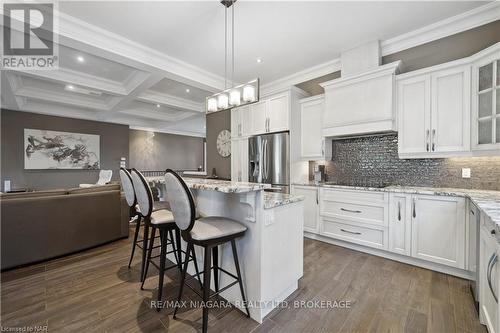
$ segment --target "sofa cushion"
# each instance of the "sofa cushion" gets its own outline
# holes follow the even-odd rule
[[[109,184],[107,185],[98,186],[94,186],[87,188],[73,188],[68,190],[68,194],[74,194],[93,193],[107,191],[120,190],[120,185],[118,184]]]

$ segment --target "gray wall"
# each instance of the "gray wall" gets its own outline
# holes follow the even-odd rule
[[[128,166],[136,168],[139,170],[164,170],[168,168],[176,170],[197,170],[198,167],[204,165],[204,139],[199,137],[194,137],[161,133],[156,133],[138,130],[130,130],[129,138],[130,142],[129,154],[130,158]]]
[[[220,131],[225,129],[230,130],[231,126],[231,114],[230,110],[207,114],[206,119],[206,131],[207,153],[207,169],[208,175],[212,175],[212,169],[216,167],[216,172],[219,178],[224,178],[231,179],[231,156],[225,158],[220,156],[217,151],[216,144],[217,137]]]
[[[389,55],[382,57],[382,64],[390,63],[398,60],[402,60],[401,73],[407,72],[444,63],[466,57],[476,53],[479,51],[500,41],[500,20],[466,31],[440,39]],[[316,95],[324,93],[324,89],[318,84],[340,77],[340,70],[315,79],[295,85],[312,95]]]
[[[325,162],[327,181],[341,184],[371,186],[385,186],[392,185],[446,187],[491,190],[500,190],[500,157],[480,157],[436,159],[398,159],[398,139],[396,134],[338,140],[332,141],[332,160]],[[461,177],[461,168],[471,168],[471,178],[465,179]],[[318,162],[310,162],[310,170],[313,170],[313,165]]]
[[[36,114],[32,113],[1,109],[1,163],[0,170],[3,190],[4,180],[11,180],[12,188],[48,189],[76,187],[81,183],[96,183],[98,176],[99,170],[24,170],[24,128],[60,131],[100,135],[100,155],[101,169],[113,169],[113,180],[119,180],[118,171],[121,157],[129,158],[129,126],[107,123]]]

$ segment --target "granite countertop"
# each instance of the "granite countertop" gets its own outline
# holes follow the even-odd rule
[[[302,201],[306,198],[305,197],[301,195],[295,195],[273,192],[264,192],[264,209],[268,209],[289,204],[296,202]]]
[[[317,186],[329,188],[349,189],[371,191],[416,194],[455,196],[465,197],[469,199],[500,228],[500,191],[480,190],[470,189],[448,188],[419,187],[411,186],[389,186],[380,188],[374,187],[353,186],[337,185],[322,183],[317,183],[310,181],[312,182],[294,183],[294,185],[311,186]]]
[[[182,177],[188,187],[192,189],[201,190],[208,190],[220,192],[225,193],[244,193],[262,190],[272,186],[268,184],[253,183],[245,182],[236,182],[213,179],[196,178],[188,177]],[[157,177],[145,177],[150,182],[164,184],[165,180],[163,176]]]

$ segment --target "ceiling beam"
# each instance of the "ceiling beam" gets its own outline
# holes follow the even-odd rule
[[[153,103],[168,106],[175,108],[196,112],[205,112],[205,108],[203,103],[200,103],[186,99],[171,95],[151,90],[147,90],[137,96],[137,99],[150,103]]]

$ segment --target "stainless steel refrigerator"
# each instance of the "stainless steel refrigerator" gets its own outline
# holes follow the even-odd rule
[[[270,191],[286,193],[289,193],[290,177],[289,173],[290,165],[289,151],[290,141],[288,132],[281,132],[256,136],[249,138],[249,182],[267,183],[272,185]]]

